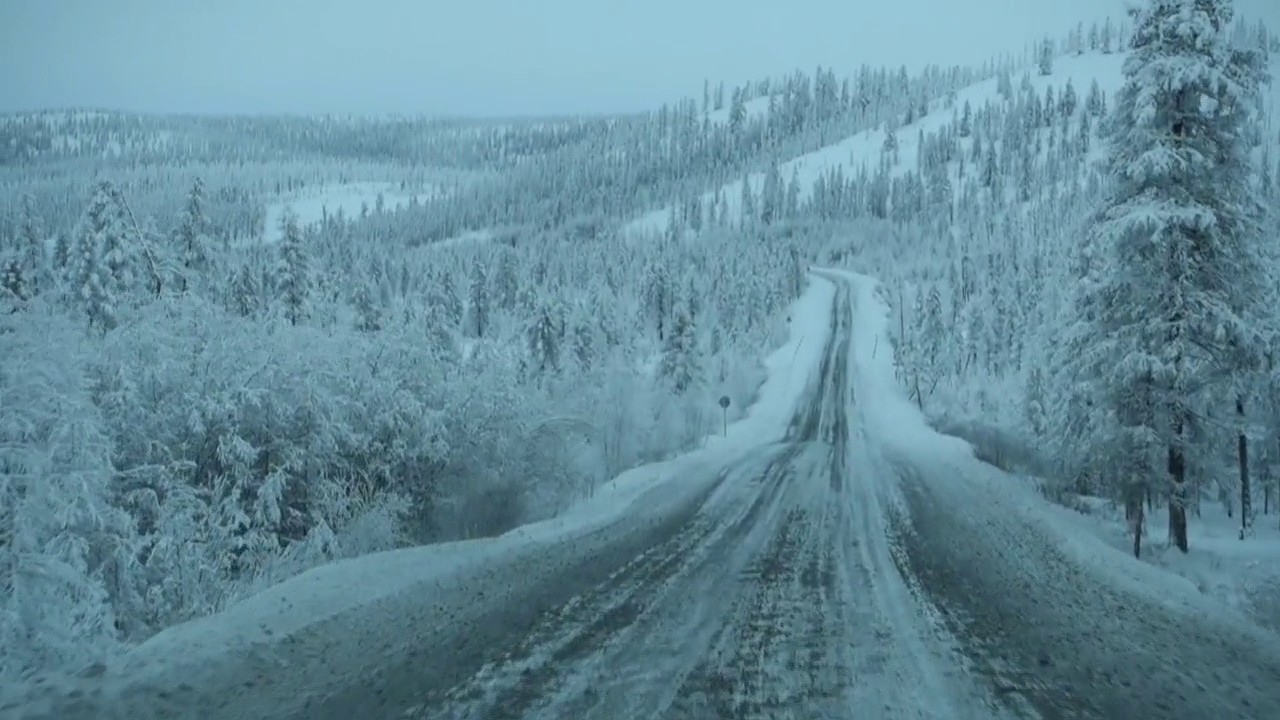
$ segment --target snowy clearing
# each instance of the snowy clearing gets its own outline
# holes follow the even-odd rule
[[[340,213],[348,219],[358,218],[364,207],[371,213],[376,210],[379,195],[382,194],[385,210],[392,212],[414,201],[422,202],[437,196],[439,189],[413,193],[402,191],[397,184],[381,182],[331,183],[317,189],[308,189],[278,200],[266,206],[262,242],[275,244],[281,237],[281,219],[285,211],[290,209],[297,215],[300,226],[305,227],[320,223],[326,217]]]
[[[442,249],[466,244],[490,242],[496,234],[491,230],[485,229],[468,231],[456,236],[438,241],[430,244],[429,247],[436,249]]]

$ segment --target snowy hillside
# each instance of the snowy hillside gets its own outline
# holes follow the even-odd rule
[[[886,131],[879,129],[860,133],[813,152],[779,163],[779,171],[784,182],[797,178],[801,201],[808,200],[819,177],[838,170],[849,178],[861,172],[874,172],[884,154]],[[967,102],[976,111],[989,104],[1002,105],[998,77],[956,92],[955,99],[931,103],[930,113],[900,126],[894,131],[898,148],[895,161],[890,168],[891,176],[899,176],[908,169],[917,167],[920,133],[936,133],[958,121],[958,114]],[[1070,82],[1081,98],[1095,80],[1102,92],[1111,95],[1122,82],[1121,69],[1125,55],[1118,53],[1087,52],[1081,55],[1069,55],[1057,58],[1050,75],[1040,75],[1031,67],[1025,71],[1031,86],[1042,96],[1050,88],[1061,92]],[[733,221],[741,218],[742,181],[736,181],[702,195],[702,204],[711,208],[720,197]],[[650,212],[624,226],[623,232],[641,233],[662,231],[669,225],[672,210],[668,208]],[[753,193],[758,196],[763,190],[766,173],[752,173],[749,179]],[[767,98],[753,100],[761,113],[767,106]]]
[[[769,109],[770,97],[766,96],[756,97],[742,103],[743,119],[750,119],[764,117]],[[730,104],[717,110],[710,110],[706,115],[709,122],[718,125],[726,125],[730,124],[732,109]]]

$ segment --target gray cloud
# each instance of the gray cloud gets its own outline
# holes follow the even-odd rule
[[[1065,32],[1075,21],[1121,13],[1124,0],[785,0],[216,0],[6,0],[0,3],[0,63],[4,75],[0,111],[88,105],[141,111],[426,113],[481,115],[604,112],[644,109],[681,96],[700,95],[703,77],[737,82],[821,64],[849,72],[863,63],[920,65],[980,62],[1000,52],[1018,51],[1040,34]],[[1244,0],[1275,15],[1277,0]]]

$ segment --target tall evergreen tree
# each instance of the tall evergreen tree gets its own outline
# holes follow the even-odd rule
[[[459,328],[463,320],[464,312],[463,304],[451,272],[446,269],[441,271],[437,276],[435,285],[428,294],[428,303],[439,308],[441,321],[449,328],[455,330]]]
[[[17,240],[16,255],[17,265],[22,276],[23,290],[27,297],[33,297],[43,291],[50,282],[45,250],[45,235],[34,207],[34,200],[30,194],[23,195],[21,220]]]
[[[746,121],[745,90],[735,88],[732,95],[729,112],[728,123],[730,132],[735,136],[741,135]]]
[[[208,234],[209,222],[204,209],[204,185],[201,179],[197,178],[189,192],[180,222],[175,232],[175,240],[183,271],[179,279],[179,289],[184,292],[189,288],[192,278],[203,276],[210,269],[213,259],[212,243]]]
[[[660,374],[668,383],[674,394],[678,396],[684,394],[701,382],[702,376],[702,360],[700,353],[696,328],[687,308],[682,305],[676,309],[672,330],[664,341],[660,370]]]
[[[509,250],[503,250],[500,254],[498,266],[493,279],[493,296],[496,301],[497,306],[508,312],[512,311],[516,307],[520,286],[516,265],[516,252]]]
[[[309,308],[312,285],[308,255],[304,237],[296,215],[290,210],[285,212],[281,219],[282,234],[279,243],[280,258],[276,282],[276,286],[283,304],[285,316],[291,325],[295,326],[303,322],[310,314]]]
[[[477,338],[485,337],[489,329],[491,310],[491,302],[489,294],[489,285],[485,265],[482,259],[477,255],[473,262],[470,279],[468,316],[469,320],[469,331]]]
[[[123,284],[113,274],[113,265],[121,265],[123,238],[116,211],[113,188],[109,182],[103,181],[97,186],[88,206],[76,229],[74,245],[70,248],[65,273],[66,289],[74,305],[84,310],[91,326],[104,331],[114,328],[118,321],[118,288]],[[109,250],[113,257],[107,258]]]
[[[380,309],[367,282],[359,282],[356,288],[352,303],[356,312],[355,327],[359,332],[370,333],[379,331],[382,327],[382,322]]]
[[[1039,75],[1046,76],[1051,75],[1053,70],[1054,50],[1052,41],[1047,38],[1042,41],[1039,49],[1038,66]]]
[[[1078,96],[1070,79],[1068,79],[1066,86],[1059,102],[1059,110],[1063,116],[1070,117],[1074,115],[1078,102]]]
[[[740,215],[740,220],[742,224],[747,225],[753,223],[757,219],[756,214],[756,203],[750,180],[750,173],[747,173],[742,179]]]
[[[560,361],[562,337],[555,313],[550,304],[544,301],[539,304],[527,333],[527,347],[535,368],[541,373],[556,372],[560,367]]]
[[[1101,382],[1101,391],[1120,424],[1121,452],[1136,460],[1126,471],[1140,481],[1163,461],[1169,477],[1169,527],[1171,540],[1181,551],[1187,551],[1188,460],[1198,415],[1194,404],[1197,393],[1245,372],[1260,359],[1260,340],[1248,323],[1255,301],[1263,295],[1259,220],[1262,208],[1252,185],[1247,130],[1259,102],[1259,87],[1265,76],[1256,51],[1231,47],[1226,38],[1233,14],[1231,0],[1152,0],[1135,14],[1132,51],[1124,66],[1125,81],[1107,125],[1112,192],[1095,226],[1093,244],[1107,260],[1080,294],[1083,316],[1092,320],[1081,365],[1086,374]]]
[[[233,273],[229,295],[230,307],[233,312],[242,317],[248,318],[256,316],[262,308],[262,294],[261,273],[255,268],[249,265],[242,265]]]
[[[784,201],[784,186],[776,160],[770,167],[766,174],[764,181],[760,199],[760,221],[765,224],[770,224],[776,221],[781,215]]]

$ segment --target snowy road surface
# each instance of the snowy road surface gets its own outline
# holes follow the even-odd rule
[[[835,296],[831,330],[816,383],[792,421],[785,439],[750,451],[718,470],[709,493],[688,520],[563,608],[539,619],[531,629],[487,656],[482,667],[458,683],[428,686],[420,702],[402,717],[425,720],[476,718],[743,718],[989,718],[996,714],[973,681],[968,682],[895,571],[874,486],[850,467],[852,307],[848,282],[841,280]]]
[[[141,671],[111,692],[98,689],[23,717],[385,718],[433,720],[544,718],[600,719],[1017,718],[1280,718],[1280,638],[1199,597],[1190,588],[1160,583],[1156,571],[1070,536],[1069,528],[1023,486],[977,462],[964,444],[932,433],[896,389],[883,305],[873,280],[825,271],[831,314],[813,374],[785,433],[674,466],[683,476],[640,493],[622,512],[568,534],[526,537],[524,543],[480,541],[443,579],[344,610],[295,630],[262,627],[263,640],[241,652],[191,660],[190,680],[174,683],[175,670],[146,681]],[[172,638],[212,637],[227,621],[209,621],[208,630],[170,633]],[[461,557],[465,547],[439,551]]]

